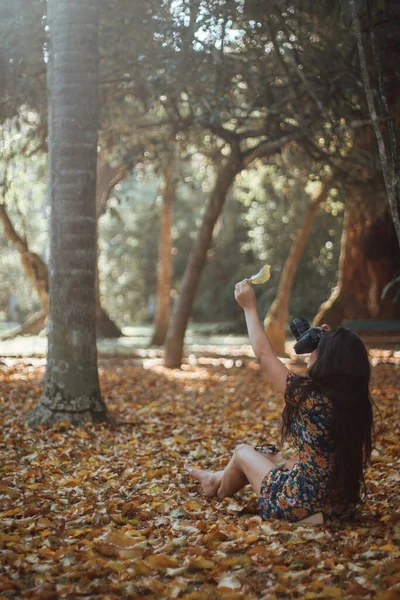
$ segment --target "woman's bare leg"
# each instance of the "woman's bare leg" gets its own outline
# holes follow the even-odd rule
[[[275,463],[264,455],[255,450],[252,446],[245,444],[241,444],[236,448],[230,461],[224,470],[215,473],[204,470],[192,468],[185,464],[185,469],[196,479],[202,484],[203,490],[208,497],[216,496],[220,499],[233,495],[249,483],[257,495],[260,495],[261,484],[267,472],[275,467]]]
[[[249,483],[258,497],[260,494],[262,481],[269,470],[276,467],[277,463],[282,462],[283,458],[280,453],[267,457],[254,449],[251,445],[241,444],[236,448],[232,457],[226,468],[222,471],[214,472],[198,469],[185,465],[185,469],[196,479],[202,484],[203,490],[208,497],[216,496],[221,500],[226,497],[232,496]],[[315,525],[324,523],[322,513],[317,513],[297,522],[297,524],[310,524]],[[292,468],[297,461],[294,459],[288,459],[285,463],[285,467]]]
[[[232,496],[249,482],[255,494],[260,495],[261,485],[264,478],[267,473],[276,466],[273,460],[255,450],[252,446],[245,444],[240,444],[235,450],[230,462],[224,470],[217,493],[218,498],[222,500],[223,498]]]

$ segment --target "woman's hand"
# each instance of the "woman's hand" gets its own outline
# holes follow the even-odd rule
[[[248,279],[246,279],[236,284],[235,289],[235,299],[237,302],[244,310],[254,308],[256,307],[256,300],[254,290],[252,285]]]

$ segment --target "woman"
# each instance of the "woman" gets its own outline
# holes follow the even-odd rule
[[[325,331],[315,351],[311,354],[306,377],[299,377],[289,371],[277,357],[264,331],[258,316],[254,291],[248,279],[235,285],[235,299],[244,311],[250,341],[259,364],[278,390],[284,394],[285,400],[281,426],[282,440],[291,439],[299,458],[286,462],[273,446],[267,445],[254,448],[246,444],[239,444],[224,471],[211,472],[184,465],[189,474],[200,481],[206,495],[220,499],[231,496],[249,483],[258,497],[258,505],[263,519],[274,518],[315,523],[338,518],[348,518],[353,516],[357,504],[361,502],[361,485],[365,493],[364,472],[371,456],[373,427],[372,402],[369,392],[370,366],[365,346],[356,334],[342,327],[332,332],[327,325],[321,326]]]

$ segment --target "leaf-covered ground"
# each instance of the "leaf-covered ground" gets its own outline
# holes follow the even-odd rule
[[[197,483],[189,479],[183,469],[184,461],[216,469],[223,467],[237,443],[279,442],[277,427],[283,399],[274,392],[254,361],[193,357],[180,371],[168,371],[154,361],[141,366],[123,358],[99,361],[102,393],[118,425],[89,425],[79,430],[66,423],[33,431],[24,425],[24,416],[40,397],[45,361],[8,359],[0,367],[0,407],[2,418],[0,453],[0,598],[58,599],[171,598],[204,599],[365,598],[392,600],[400,597],[400,447],[399,353],[371,351],[374,365],[372,391],[383,420],[377,419],[378,438],[367,480],[369,496],[357,522],[314,527],[287,524],[281,521],[262,522],[256,512],[256,499],[250,490],[220,503],[202,497]]]

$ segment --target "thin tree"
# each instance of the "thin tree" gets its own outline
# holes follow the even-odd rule
[[[151,342],[151,345],[160,346],[164,344],[169,324],[171,312],[171,293],[173,272],[172,271],[172,240],[171,233],[173,208],[176,190],[176,151],[172,142],[171,149],[166,166],[165,173],[160,235],[158,251],[158,262],[157,285],[155,315],[155,328]]]
[[[48,356],[44,392],[38,404],[27,417],[27,425],[51,424],[65,419],[78,426],[91,421],[103,421],[110,418],[100,392],[97,363],[95,312],[96,210],[96,170],[98,131],[98,79],[99,59],[98,36],[98,0],[48,0],[48,23],[50,35],[48,75],[49,107],[49,156],[51,220],[49,285],[50,293],[48,339]]]
[[[281,277],[276,296],[265,318],[264,324],[266,332],[276,352],[281,355],[285,355],[285,330],[287,322],[290,294],[292,287],[298,264],[300,260],[311,229],[319,208],[327,199],[333,184],[333,179],[329,179],[323,185],[320,191],[309,204],[305,213],[302,225],[298,230],[283,268]]]
[[[400,247],[400,165],[398,157],[396,134],[396,127],[390,112],[383,84],[383,72],[371,19],[371,2],[367,0],[366,4],[368,9],[370,43],[375,67],[377,71],[379,99],[382,106],[387,127],[390,155],[387,151],[384,136],[381,129],[369,73],[366,54],[364,47],[359,16],[355,1],[349,0],[358,50],[362,77],[368,106],[376,139],[385,187],[389,205],[399,245]]]

